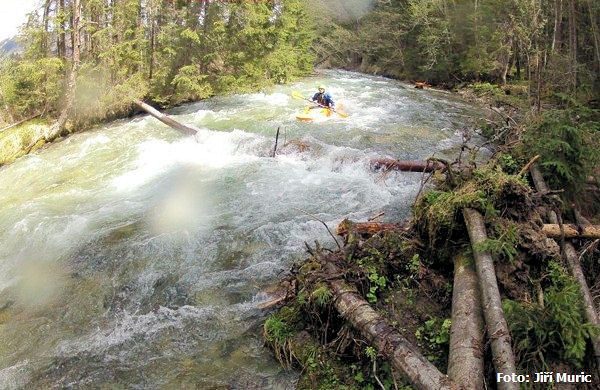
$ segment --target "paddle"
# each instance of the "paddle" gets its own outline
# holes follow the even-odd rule
[[[305,100],[318,105],[318,106],[329,109],[336,113],[340,116],[346,119],[349,115],[345,113],[337,111],[333,108],[332,107],[328,107],[319,103],[306,98],[298,92],[293,92],[292,95],[293,98]]]

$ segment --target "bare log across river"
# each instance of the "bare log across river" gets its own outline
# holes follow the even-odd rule
[[[134,103],[141,108],[160,121],[169,126],[187,135],[195,135],[197,132],[197,130],[176,121],[167,115],[160,112],[154,108],[147,104],[139,100],[134,100]]]

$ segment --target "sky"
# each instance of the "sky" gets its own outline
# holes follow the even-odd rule
[[[19,25],[20,27],[26,20],[26,14],[35,9],[38,4],[40,4],[42,0],[0,0],[0,41],[13,36],[17,34]]]

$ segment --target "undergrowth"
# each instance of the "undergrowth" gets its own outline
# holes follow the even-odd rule
[[[589,108],[569,99],[565,108],[550,110],[530,122],[524,132],[522,145],[515,149],[515,153],[529,157],[540,155],[540,164],[544,178],[549,187],[553,189],[564,189],[565,191],[562,195],[566,200],[581,202],[587,176],[594,174],[600,162],[600,110]]]
[[[567,274],[558,262],[552,260],[548,267],[549,272],[548,276],[549,284],[543,291],[543,299],[536,303],[528,302],[518,302],[507,299],[503,301],[503,307],[513,340],[517,359],[520,367],[527,372],[550,370],[552,366],[561,362],[567,362],[580,369],[586,356],[586,343],[589,338],[599,334],[599,330],[585,320],[579,287],[575,280]]]

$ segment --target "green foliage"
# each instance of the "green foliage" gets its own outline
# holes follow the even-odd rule
[[[515,345],[520,364],[523,368],[549,369],[550,363],[564,359],[578,366],[582,364],[585,354],[586,341],[591,337],[598,334],[598,329],[585,321],[583,313],[582,300],[576,281],[566,273],[557,262],[551,262],[549,266],[550,284],[544,291],[544,307],[531,303],[521,303],[510,300],[504,300],[502,304]]]
[[[496,159],[497,163],[499,164],[503,171],[509,174],[513,175],[519,173],[519,165],[516,159],[510,154],[502,153],[497,156]]]
[[[421,197],[417,201],[414,206],[415,219],[420,227],[425,229],[428,235],[430,242],[434,242],[441,231],[451,233],[456,227],[457,218],[461,218],[460,213],[464,207],[470,207],[478,209],[486,214],[495,215],[497,213],[494,209],[492,204],[486,196],[485,192],[475,187],[472,182],[457,190],[444,192],[445,191],[432,190],[428,191]]]
[[[377,353],[374,347],[370,346],[367,346],[365,349],[365,355],[366,355],[368,359],[372,360],[376,359],[377,355]]]
[[[23,117],[48,110],[52,110],[57,107],[63,88],[63,76],[64,66],[62,61],[56,58],[41,58],[41,59],[17,61],[12,59],[0,64],[0,88],[4,96],[5,102],[11,114],[17,118]]]
[[[555,189],[564,188],[566,192],[565,196],[573,200],[581,190],[586,177],[597,167],[600,162],[600,111],[575,104],[568,108],[548,111],[529,125],[523,140],[523,151],[526,156],[541,155],[540,163],[544,176],[549,187]]]
[[[326,285],[321,284],[314,289],[311,295],[312,299],[320,306],[326,306],[330,301],[332,297],[331,291],[329,289]]]
[[[130,112],[133,99],[149,99],[163,106],[170,106],[222,93],[248,91],[293,79],[313,72],[313,58],[310,51],[314,34],[306,3],[299,0],[287,0],[283,2],[196,2],[152,0],[124,0],[112,2],[90,0],[82,3],[82,41],[77,91],[76,122],[90,122]],[[42,13],[32,13],[21,37],[26,52],[1,68],[0,86],[13,117],[27,116],[46,108],[54,116],[60,109],[62,92],[71,66],[65,57],[71,52],[70,6],[68,1],[65,10],[58,6],[47,20],[42,20]],[[60,50],[60,41],[66,42],[66,52]]]
[[[426,343],[427,357],[432,363],[439,364],[443,363],[449,343],[450,338],[451,320],[450,318],[445,319],[431,318],[416,330],[415,335],[417,339]]]
[[[284,345],[294,334],[293,330],[286,322],[282,317],[275,314],[273,314],[264,322],[264,333],[266,341],[279,345]]]
[[[468,85],[472,90],[478,94],[490,97],[501,98],[505,93],[498,85],[489,83],[488,81],[484,83],[475,83]]]
[[[366,295],[367,298],[370,303],[374,303],[377,302],[377,291],[386,287],[387,283],[385,276],[380,276],[375,268],[373,267],[369,269],[368,278],[370,282],[369,290]]]
[[[449,342],[451,323],[451,319],[444,319],[444,320],[432,318],[432,319],[426,321],[423,326],[419,327],[416,332],[415,336],[420,340],[424,340],[434,345],[441,345],[448,344]]]
[[[489,252],[495,257],[507,262],[512,263],[514,258],[517,254],[517,248],[521,241],[518,225],[511,221],[504,219],[498,219],[492,224],[493,228],[493,236],[488,238],[482,242],[475,245],[474,250],[481,252]]]
[[[420,258],[418,253],[415,253],[412,258],[409,266],[409,270],[412,275],[418,275],[419,272],[421,267],[421,263]]]

